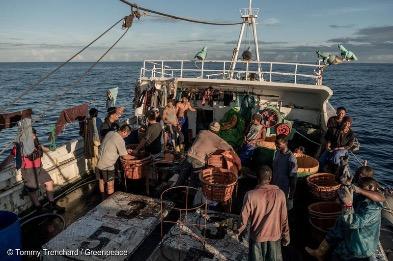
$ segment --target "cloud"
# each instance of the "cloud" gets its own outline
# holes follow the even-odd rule
[[[183,43],[201,42],[214,42],[217,40],[213,39],[187,39],[183,40],[179,40],[178,42]]]
[[[280,24],[280,21],[276,18],[269,18],[265,20],[262,20],[262,23],[266,26],[276,26]]]
[[[354,24],[342,25],[338,25],[332,24],[334,25],[329,25],[330,28],[336,29],[351,28],[352,28],[356,25]]]
[[[317,17],[326,16],[339,16],[355,14],[364,12],[368,12],[370,11],[370,7],[342,7],[338,8],[332,8],[324,10],[321,12],[312,13],[311,16]]]
[[[339,43],[362,43],[375,44],[388,43],[392,41],[393,41],[393,26],[381,26],[379,27],[370,27],[359,29],[356,33],[355,31],[354,35],[336,38],[330,39],[329,38],[328,42]]]
[[[262,41],[262,44],[271,45],[278,44],[276,45],[283,44],[287,44],[290,42],[282,41]]]

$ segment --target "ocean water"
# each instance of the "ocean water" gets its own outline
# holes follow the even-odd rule
[[[362,160],[366,159],[375,170],[377,179],[385,185],[393,186],[393,157],[389,154],[393,144],[393,64],[364,64],[355,63],[332,66],[325,72],[324,84],[330,87],[334,92],[331,102],[333,106],[345,106],[348,110],[348,114],[354,118],[353,128],[361,144],[360,152],[356,156]],[[33,90],[14,106],[12,112],[25,108],[32,108],[35,115],[43,113],[47,115],[35,123],[42,143],[47,142],[47,135],[61,111],[65,108],[87,102],[99,109],[101,118],[105,116],[105,95],[107,89],[115,86],[119,87],[119,95],[117,103],[126,107],[125,118],[132,115],[132,105],[134,86],[139,74],[141,62],[101,63],[80,83],[74,86],[64,95],[60,95],[68,85],[74,81],[89,67],[90,63],[71,63],[67,65],[54,75]],[[0,63],[0,93],[1,105],[7,103],[23,91],[26,87],[57,66],[59,63]],[[78,136],[76,124],[69,124],[58,140],[59,144]],[[0,131],[0,152],[6,143],[15,138],[16,128]],[[53,106],[49,106],[54,100],[57,101]],[[6,153],[0,156],[0,160],[4,158]],[[353,157],[352,161],[357,164]]]

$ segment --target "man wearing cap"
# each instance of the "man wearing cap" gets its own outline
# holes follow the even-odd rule
[[[116,107],[111,107],[106,111],[108,112],[106,117],[100,129],[100,137],[101,141],[104,139],[106,134],[111,131],[116,131],[120,128],[119,127],[118,121],[120,117],[120,111],[117,111]]]
[[[200,131],[196,139],[193,144],[189,150],[187,155],[188,155],[187,159],[194,169],[201,168],[205,166],[208,156],[215,152],[217,150],[234,150],[225,140],[218,136],[220,129],[220,124],[217,122],[212,122],[209,126],[209,130],[204,130]]]

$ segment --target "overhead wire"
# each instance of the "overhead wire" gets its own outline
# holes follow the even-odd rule
[[[116,22],[108,28],[101,34],[88,44],[68,59],[44,76],[39,79],[38,81],[32,84],[27,88],[24,91],[11,101],[0,107],[0,111],[4,111],[9,106],[14,104],[27,94],[33,89],[47,79],[72,60],[76,57],[93,44],[108,32],[124,19],[125,18],[122,18]]]
[[[239,25],[243,23],[241,22],[230,22],[225,23],[223,22],[219,22],[205,21],[192,18],[182,17],[165,13],[145,8],[133,3],[129,3],[128,1],[124,0],[119,0],[122,2],[138,10],[141,10],[146,12],[151,13],[170,18],[178,20],[180,20],[195,23],[210,25],[217,25],[224,26]]]

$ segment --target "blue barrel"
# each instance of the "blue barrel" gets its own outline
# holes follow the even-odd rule
[[[21,256],[17,255],[17,251],[14,249],[21,249],[21,229],[19,220],[18,216],[14,213],[6,211],[0,211],[0,260],[5,261],[10,261],[21,260]]]

